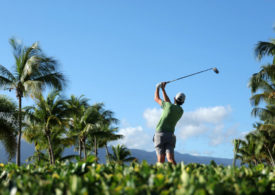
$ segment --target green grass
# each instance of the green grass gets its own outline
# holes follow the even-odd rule
[[[67,163],[59,163],[55,166],[45,165],[25,165],[18,167],[14,164],[0,165],[0,194],[10,194],[10,192],[17,194],[201,194],[270,194],[275,193],[275,168],[260,165],[252,168],[242,167],[236,168],[220,166],[213,164],[209,165],[193,164],[184,165],[180,164],[173,166],[171,164],[157,165],[150,165],[145,162],[139,163],[134,163],[128,166],[127,165],[111,164],[107,165],[95,163],[92,157],[87,162]]]

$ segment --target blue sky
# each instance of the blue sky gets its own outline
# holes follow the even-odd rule
[[[154,133],[154,126],[161,111],[153,99],[155,86],[158,82],[169,80],[212,67],[217,67],[220,71],[219,75],[208,72],[167,85],[167,93],[171,98],[179,91],[186,93],[186,102],[183,106],[185,113],[176,131],[177,139],[176,150],[182,153],[220,157],[232,158],[233,154],[231,140],[241,136],[252,129],[252,124],[257,120],[250,116],[251,108],[249,100],[251,93],[247,86],[250,76],[259,70],[270,59],[265,59],[261,62],[257,61],[254,54],[255,45],[259,41],[267,41],[274,36],[275,13],[274,15],[275,1],[267,0],[222,1],[218,0],[171,1],[157,0],[131,0],[71,1],[67,0],[51,1],[36,1],[32,0],[22,1],[6,1],[0,0],[0,64],[4,65],[11,69],[13,62],[12,51],[8,41],[11,36],[21,40],[27,46],[38,40],[43,50],[47,55],[55,57],[61,63],[61,69],[67,76],[69,83],[65,92],[67,96],[74,94],[78,96],[83,94],[90,99],[90,103],[105,102],[106,108],[114,111],[117,118],[121,120],[119,132],[125,134],[125,139],[120,142],[125,144],[130,148],[138,148],[150,151],[154,149],[151,141]],[[25,105],[32,103],[32,100],[24,100]],[[13,95],[2,91],[4,93],[14,97]]]

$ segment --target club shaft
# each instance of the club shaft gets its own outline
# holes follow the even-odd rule
[[[192,76],[198,74],[208,71],[213,69],[214,68],[211,68],[201,71],[188,75],[182,77],[169,81],[165,82],[167,83],[170,83],[178,80]]]

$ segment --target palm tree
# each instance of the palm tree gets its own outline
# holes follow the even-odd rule
[[[107,162],[110,162],[110,154],[108,150],[108,145],[107,147],[108,142],[113,141],[115,141],[124,137],[122,136],[124,135],[116,134],[118,130],[118,128],[116,128],[112,127],[107,124],[106,124],[101,127],[101,131],[103,131],[107,133],[99,139],[98,142],[98,146],[101,147],[105,147],[106,153]]]
[[[249,84],[252,90],[252,93],[256,93],[258,90],[262,89],[264,93],[257,94],[252,97],[252,103],[257,106],[260,102],[260,101],[264,100],[268,102],[267,103],[272,99],[274,103],[275,95],[275,44],[275,39],[271,39],[271,41],[269,42],[259,42],[256,46],[255,51],[256,57],[260,60],[265,56],[273,56],[273,63],[270,65],[262,66],[262,67],[259,73],[254,74],[251,79]]]
[[[26,116],[27,120],[25,120],[24,128],[23,133],[23,138],[29,143],[34,143],[35,149],[34,155],[33,156],[28,158],[29,162],[31,160],[35,160],[37,164],[38,163],[42,161],[46,161],[48,160],[47,156],[43,153],[43,150],[48,148],[48,145],[47,140],[43,131],[42,132],[43,127],[40,123],[36,121],[30,116]]]
[[[79,96],[81,97],[76,97],[73,95],[71,95],[71,98],[66,101],[67,107],[67,109],[71,112],[70,117],[70,131],[68,132],[68,136],[74,139],[75,143],[74,145],[78,145],[79,155],[80,160],[82,158],[82,154],[83,144],[80,138],[79,134],[84,128],[84,123],[81,123],[81,118],[84,114],[85,110],[89,107],[88,100],[86,97],[85,99],[83,95]]]
[[[261,146],[258,142],[257,137],[254,133],[250,133],[245,136],[245,140],[240,140],[240,146],[238,150],[237,158],[241,160],[241,164],[257,165],[257,164],[261,162],[261,158],[259,158],[260,152],[262,148],[262,144]]]
[[[60,91],[53,91],[48,95],[47,99],[44,99],[42,95],[36,99],[36,106],[32,106],[26,107],[26,111],[28,114],[29,120],[31,120],[35,122],[39,127],[40,125],[40,130],[42,130],[47,140],[48,144],[48,150],[50,159],[50,163],[53,164],[55,163],[55,158],[53,146],[53,139],[55,138],[56,134],[56,129],[60,130],[66,127],[67,123],[68,112],[65,101],[60,95]],[[60,135],[62,133],[60,133],[56,135]]]
[[[52,129],[51,130],[51,140],[53,152],[51,153],[54,155],[54,159],[60,161],[67,160],[67,159],[69,160],[76,157],[78,155],[69,155],[63,156],[64,149],[69,147],[73,145],[74,143],[74,139],[65,135],[67,135],[67,131],[68,127],[64,128],[64,126],[67,126],[67,118],[66,113],[62,123],[64,125],[53,125]]]
[[[135,160],[138,160],[134,157],[130,157],[131,153],[124,145],[118,145],[115,147],[116,146],[112,146],[112,148],[113,154],[110,155],[110,159],[113,161],[118,162],[116,163],[123,164],[125,162],[137,161]]]
[[[95,155],[97,158],[97,151],[99,143],[102,139],[102,142],[106,141],[105,146],[107,154],[108,157],[108,153],[107,142],[109,141],[116,140],[122,138],[122,135],[115,135],[114,132],[118,129],[116,128],[112,128],[113,123],[114,124],[118,124],[119,120],[114,117],[114,113],[112,111],[104,109],[104,104],[98,104],[97,103],[96,108],[100,114],[100,118],[98,122],[99,127],[98,131],[99,130],[97,134],[94,135],[94,143]]]
[[[17,108],[15,102],[14,102],[6,96],[0,95],[0,142],[1,140],[3,144],[5,148],[5,149],[9,155],[9,159],[10,159],[15,155],[16,147],[16,131],[17,125],[16,127],[17,121],[16,116]]]
[[[251,102],[254,107],[252,111],[252,115],[259,118],[264,123],[259,123],[255,125],[256,130],[250,133],[245,137],[246,141],[240,140],[240,148],[238,151],[240,155],[237,157],[241,157],[242,163],[249,163],[256,164],[260,162],[264,162],[269,164],[274,163],[273,157],[272,155],[274,144],[271,139],[270,132],[275,132],[275,41],[273,38],[270,42],[259,42],[255,49],[255,54],[260,61],[264,56],[273,56],[273,63],[268,65],[262,66],[260,72],[256,73],[251,77],[249,85],[251,89],[252,93]],[[266,104],[265,108],[261,108],[257,107],[263,102]]]
[[[43,129],[43,125],[36,125],[31,122],[29,120],[25,126],[23,133],[23,136],[26,141],[30,143],[34,143],[35,147],[35,150],[34,155],[27,159],[30,161],[34,161],[35,163],[39,163],[45,161],[49,161],[51,164],[51,160],[50,156],[44,153],[44,150],[47,150],[49,147],[48,141],[43,131],[40,131]],[[66,147],[70,147],[74,142],[72,138],[64,136],[66,133],[66,129],[62,127],[58,126],[54,126],[52,129],[51,134],[51,142],[54,158],[56,160],[60,161],[68,159],[74,158],[77,156],[75,155],[70,155],[64,156],[62,155]]]
[[[19,105],[18,119],[19,123],[18,132],[17,147],[16,164],[20,166],[20,157],[22,121],[22,98],[28,95],[35,96],[39,94],[46,86],[50,86],[56,88],[60,90],[64,87],[65,81],[64,77],[62,73],[57,71],[58,63],[53,59],[45,56],[42,51],[37,42],[29,47],[24,47],[20,44],[13,38],[9,40],[11,45],[12,46],[15,60],[15,65],[12,73],[6,68],[2,65],[0,65],[0,86],[10,91],[15,90]]]
[[[94,139],[99,132],[99,128],[101,119],[101,116],[99,111],[101,108],[103,104],[99,103],[89,107],[86,109],[81,119],[82,128],[83,127],[84,127],[79,133],[79,138],[83,144],[84,156],[85,161],[87,157],[87,150],[86,152],[87,147],[86,144],[87,139]]]
[[[73,138],[76,141],[78,141],[78,145],[80,160],[82,157],[82,148],[84,153],[84,159],[86,159],[88,150],[93,147],[96,158],[97,156],[97,149],[102,139],[106,140],[104,143],[106,144],[108,140],[113,140],[117,139],[121,137],[120,135],[114,135],[114,131],[107,130],[106,126],[111,129],[110,124],[119,122],[113,116],[113,112],[104,109],[104,104],[100,103],[89,106],[87,102],[89,100],[81,96],[78,98],[71,96],[71,99],[67,100],[67,108],[71,111],[70,120],[70,130],[68,136]]]

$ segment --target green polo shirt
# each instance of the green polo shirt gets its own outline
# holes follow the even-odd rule
[[[157,132],[170,132],[174,133],[175,129],[175,127],[177,123],[183,114],[184,111],[183,110],[181,107],[181,106],[173,104],[168,102],[162,101],[162,105],[161,106],[163,110],[161,117],[156,129]]]

